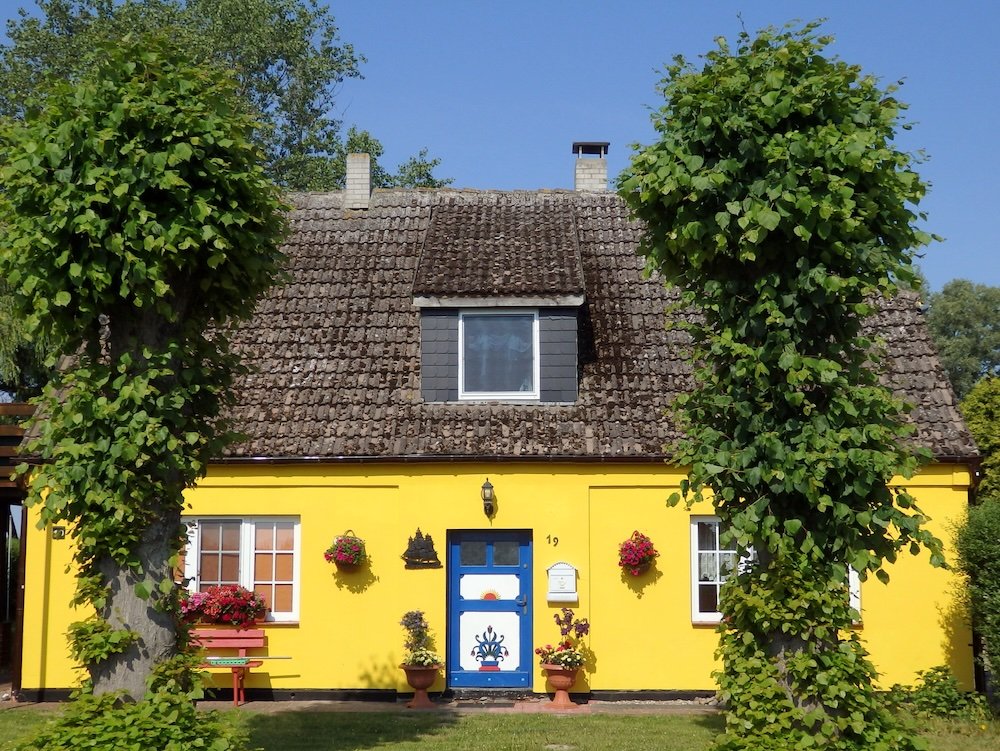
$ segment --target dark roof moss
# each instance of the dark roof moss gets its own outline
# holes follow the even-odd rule
[[[248,439],[229,448],[227,458],[467,458],[480,457],[619,460],[667,457],[666,447],[676,436],[663,411],[674,396],[691,386],[683,334],[664,328],[664,308],[671,297],[657,278],[643,278],[643,261],[634,254],[640,231],[617,195],[560,191],[522,192],[399,189],[375,191],[368,211],[344,211],[339,193],[292,195],[291,234],[285,244],[291,281],[269,293],[252,320],[235,333],[236,346],[255,371],[239,380],[234,419]],[[420,390],[419,310],[413,306],[413,295],[523,295],[580,291],[586,296],[582,310],[579,397],[574,405],[448,404],[422,402]],[[918,441],[940,457],[973,457],[976,448],[955,406],[955,399],[934,352],[915,297],[902,296],[884,306],[872,325],[889,345],[887,376],[895,390],[912,402]],[[473,262],[478,242],[482,242],[482,264]]]

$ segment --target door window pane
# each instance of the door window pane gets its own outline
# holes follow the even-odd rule
[[[519,564],[519,556],[520,546],[517,541],[499,541],[494,543],[494,565],[515,566]]]
[[[460,564],[464,566],[486,566],[486,541],[477,541],[463,540],[460,544]]]

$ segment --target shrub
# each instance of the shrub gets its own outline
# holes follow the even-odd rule
[[[907,710],[920,717],[936,717],[980,721],[988,717],[989,712],[985,698],[978,694],[961,690],[956,679],[946,666],[937,666],[924,671],[918,671],[918,684],[909,688],[896,684],[890,691],[890,700],[896,708]]]
[[[968,577],[970,602],[975,626],[984,639],[987,659],[994,669],[1000,664],[1000,610],[1000,499],[988,498],[979,505],[970,508],[966,522],[959,529],[956,536],[957,566]]]
[[[156,692],[135,703],[124,703],[118,694],[84,695],[68,706],[64,715],[52,725],[46,727],[32,738],[15,747],[15,751],[77,751],[89,749],[124,751],[188,751],[193,748],[208,751],[237,751],[248,748],[249,738],[236,724],[227,721],[216,712],[199,712],[187,696],[178,693]]]

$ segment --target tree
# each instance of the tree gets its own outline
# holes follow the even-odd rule
[[[183,667],[185,656],[176,657],[176,596],[171,571],[184,540],[181,522],[182,491],[193,484],[230,438],[223,414],[239,364],[228,348],[227,326],[251,313],[259,296],[278,278],[284,215],[277,188],[265,177],[259,151],[249,139],[252,123],[240,110],[234,81],[224,72],[198,66],[163,37],[138,37],[100,50],[101,63],[74,81],[54,86],[43,106],[2,130],[0,178],[1,271],[12,288],[28,329],[50,337],[75,360],[46,385],[31,451],[42,459],[30,482],[29,503],[39,508],[41,523],[67,523],[73,537],[79,579],[74,601],[90,614],[71,628],[72,653],[89,669],[95,695],[124,693],[133,702]]]
[[[956,394],[962,399],[981,377],[1000,375],[1000,288],[959,279],[947,283],[940,292],[929,295],[929,308],[927,318],[931,334]]]
[[[849,567],[886,581],[885,563],[905,549],[929,549],[934,565],[943,564],[940,542],[923,528],[924,518],[905,489],[887,485],[894,476],[910,477],[919,461],[904,442],[903,407],[878,381],[878,346],[861,334],[862,319],[874,311],[874,301],[913,281],[912,250],[930,238],[915,229],[911,206],[923,196],[925,185],[911,169],[911,158],[891,145],[903,105],[858,68],[822,54],[830,40],[811,25],[740,35],[734,52],[722,37],[699,71],[678,56],[660,85],[666,104],[652,117],[659,140],[635,153],[618,187],[636,217],[646,225],[640,246],[649,266],[681,289],[682,304],[699,315],[684,327],[692,335],[696,388],[678,401],[678,418],[687,437],[674,448],[677,462],[692,469],[671,503],[710,496],[728,537],[754,556],[723,588],[719,683],[728,708],[727,731],[718,748],[909,749],[915,745],[883,708],[871,685],[875,672],[851,626],[857,615],[848,604]]]
[[[105,42],[133,34],[165,30],[198,61],[213,63],[234,73],[241,98],[259,125],[253,135],[265,154],[268,173],[281,185],[291,190],[330,190],[343,187],[343,163],[349,144],[341,138],[341,122],[332,117],[337,89],[346,79],[360,77],[359,65],[364,61],[350,44],[342,42],[330,9],[312,0],[36,0],[41,18],[32,18],[22,11],[19,19],[8,22],[9,46],[0,49],[0,115],[17,118],[24,114],[32,97],[44,96],[48,82],[75,78],[99,62],[93,51]],[[373,186],[440,187],[451,181],[432,177],[438,162],[423,152],[407,160],[395,175],[380,168],[373,170]],[[383,151],[381,144],[365,131],[359,131],[370,145],[372,156]]]
[[[956,535],[958,566],[969,580],[969,599],[975,625],[984,640],[991,669],[995,671],[998,665],[997,654],[1000,643],[1000,429],[1000,376],[987,376],[976,383],[961,402],[961,411],[983,457],[981,468],[982,474],[975,505],[970,508],[968,518],[959,528]]]
[[[430,158],[425,150],[403,162],[394,174],[378,163],[384,146],[368,132],[351,127],[342,139],[341,122],[332,117],[337,89],[346,79],[359,77],[362,60],[351,45],[342,42],[329,9],[309,0],[38,0],[39,18],[21,11],[19,18],[8,22],[9,46],[0,47],[0,116],[16,120],[24,117],[32,100],[44,99],[51,83],[77,79],[102,61],[96,50],[127,35],[164,30],[198,61],[211,63],[232,71],[243,106],[258,125],[251,134],[264,153],[266,169],[271,178],[289,190],[330,190],[344,187],[346,154],[353,151],[372,154],[372,187],[440,187],[452,182],[432,175],[441,160]],[[0,287],[0,389],[19,398],[34,396],[48,379],[59,349],[23,330],[23,322],[8,316],[4,292]]]
[[[983,475],[978,488],[978,497],[1000,499],[1000,376],[989,376],[978,381],[960,403],[961,412],[982,456],[981,470]]]

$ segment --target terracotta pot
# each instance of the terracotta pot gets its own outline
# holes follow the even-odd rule
[[[576,709],[577,705],[570,700],[569,690],[575,683],[579,668],[566,668],[560,665],[552,664],[542,664],[541,667],[545,670],[549,684],[556,690],[552,702],[547,706],[554,710],[569,710]]]
[[[405,705],[409,708],[424,709],[436,707],[429,698],[427,691],[437,678],[441,665],[425,666],[400,664],[400,668],[404,670],[408,685],[414,689],[414,698]]]

